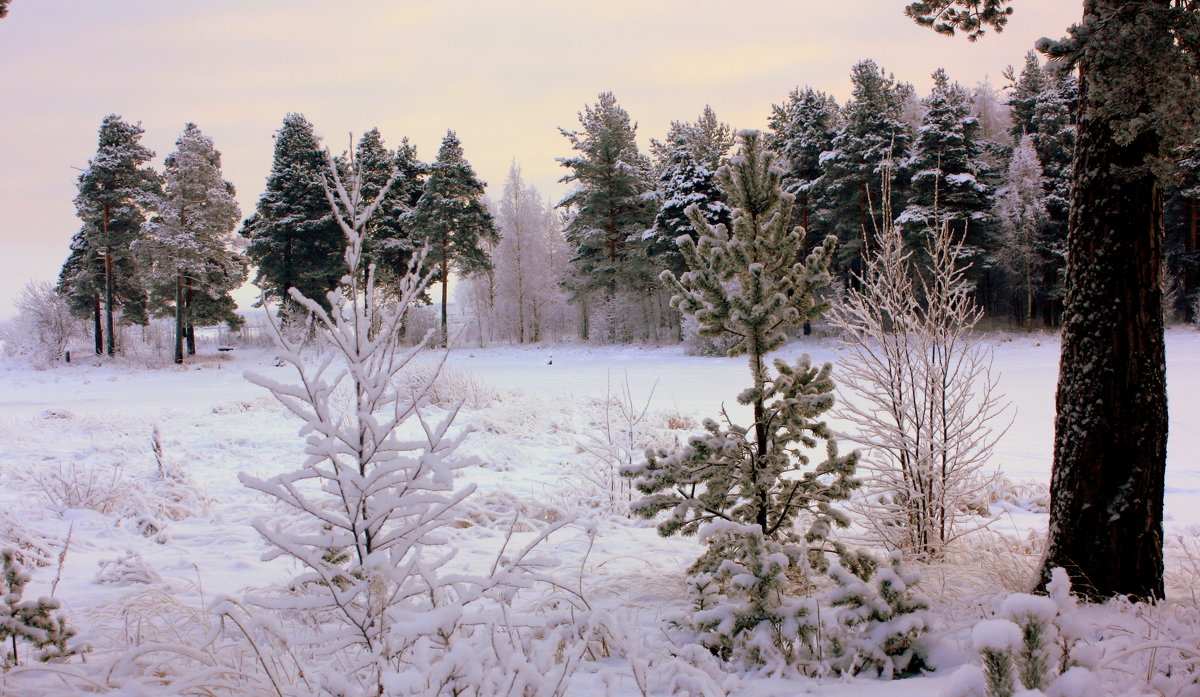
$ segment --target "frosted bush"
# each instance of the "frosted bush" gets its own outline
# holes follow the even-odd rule
[[[94,580],[97,584],[116,584],[120,585],[139,584],[151,584],[160,582],[162,578],[155,569],[138,554],[127,550],[126,554],[115,559],[98,561],[100,568]]]
[[[479,379],[467,370],[446,366],[437,361],[424,361],[411,364],[398,375],[398,389],[410,392],[424,390],[424,397],[429,404],[444,408],[452,407],[460,404],[469,409],[481,409],[487,407],[500,399],[500,395],[494,387]]]

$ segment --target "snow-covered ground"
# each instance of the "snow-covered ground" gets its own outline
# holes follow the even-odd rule
[[[296,468],[303,458],[298,424],[262,389],[243,379],[247,369],[287,383],[291,369],[274,366],[270,352],[250,349],[199,357],[186,367],[155,370],[80,362],[39,372],[11,364],[0,367],[0,534],[21,527],[44,543],[50,564],[34,569],[33,596],[46,594],[53,583],[85,638],[102,650],[121,632],[130,640],[129,608],[173,602],[200,607],[205,598],[286,582],[295,571],[286,561],[261,561],[267,546],[249,524],[257,517],[274,514],[270,501],[239,484],[239,472],[264,477]],[[649,402],[648,423],[661,434],[686,437],[687,428],[725,407],[737,415],[735,396],[747,383],[744,359],[689,357],[679,348],[555,346],[454,349],[446,360],[453,374],[476,381],[477,399],[460,413],[458,425],[473,428],[462,449],[480,461],[460,478],[479,487],[452,535],[466,567],[494,558],[517,508],[537,524],[597,510],[583,505],[594,499],[590,456],[579,447],[603,427],[605,396],[620,396],[626,388],[637,407]],[[584,525],[565,529],[550,541],[550,551],[577,572],[594,607],[620,615],[634,634],[657,635],[665,616],[679,608],[684,570],[700,551],[694,539],[659,538],[648,523],[602,514],[592,547]],[[1000,389],[1013,403],[1012,420],[991,461],[1012,481],[1049,482],[1058,343],[1055,336],[1017,334],[992,337]],[[1179,327],[1169,332],[1167,346],[1171,428],[1168,450],[1166,509],[1168,538],[1194,540],[1200,529],[1200,332]],[[729,684],[737,695],[936,695],[950,678],[943,674],[884,684],[860,679],[827,681],[745,678]],[[157,489],[151,432],[158,428],[166,462],[180,465],[202,489],[205,498],[171,508]],[[582,671],[571,694],[638,694],[625,663],[601,660]],[[1011,507],[995,526],[1022,534],[1045,526],[1043,513]],[[819,361],[835,359],[833,342],[796,340],[779,351],[783,357],[808,352]],[[967,623],[983,616],[977,607],[943,612],[947,623]],[[147,509],[153,531],[129,507]],[[951,647],[942,659],[950,665],[963,658]]]

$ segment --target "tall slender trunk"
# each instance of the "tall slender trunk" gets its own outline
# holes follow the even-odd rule
[[[441,304],[440,317],[441,321],[440,336],[440,346],[443,348],[448,348],[448,314],[447,310],[448,294],[448,260],[444,252],[440,263],[441,279]]]
[[[1097,100],[1113,97],[1092,89],[1092,80],[1105,78],[1101,71],[1127,70],[1128,61],[1087,62],[1081,61],[1078,133],[1067,245],[1066,291],[1051,491],[1050,533],[1041,581],[1043,588],[1054,567],[1065,567],[1080,593],[1097,600],[1124,593],[1138,599],[1163,597],[1162,523],[1167,430],[1167,404],[1161,275],[1163,256],[1162,192],[1148,162],[1159,153],[1159,137],[1148,127],[1131,140],[1118,139]],[[1164,6],[1168,0],[1086,0],[1084,21],[1108,16],[1124,18],[1095,39],[1115,42],[1115,55],[1166,54],[1173,50],[1168,31],[1143,28],[1150,8]],[[1159,106],[1144,94],[1121,95],[1136,112],[1150,116]],[[1138,43],[1161,34],[1158,45]]]
[[[115,355],[114,321],[113,312],[112,245],[109,232],[110,206],[106,202],[102,207],[102,226],[104,238],[104,265],[105,287],[105,316],[106,354],[111,357]]]
[[[183,362],[184,311],[183,306],[184,301],[183,282],[183,271],[178,267],[176,280],[175,307],[174,358],[174,364],[182,364]]]
[[[93,298],[94,303],[93,312],[94,327],[93,325],[95,352],[96,355],[102,355],[104,350],[103,337],[103,332],[101,318],[101,303],[99,293],[94,293]]]

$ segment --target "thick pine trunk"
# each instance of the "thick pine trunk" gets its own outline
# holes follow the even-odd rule
[[[1052,567],[1065,567],[1080,594],[1098,600],[1123,593],[1138,598],[1160,598],[1163,594],[1162,523],[1167,424],[1161,273],[1163,257],[1162,194],[1154,175],[1145,164],[1159,149],[1158,137],[1148,131],[1127,144],[1118,144],[1108,120],[1097,112],[1090,82],[1097,67],[1085,62],[1081,67],[1080,116],[1074,166],[1074,194],[1069,219],[1067,275],[1051,495],[1050,534],[1041,582],[1044,587]],[[1146,0],[1088,0],[1085,14],[1127,14],[1155,4]],[[1101,69],[1126,70],[1125,62]],[[1141,104],[1141,113],[1148,113],[1155,105]]]

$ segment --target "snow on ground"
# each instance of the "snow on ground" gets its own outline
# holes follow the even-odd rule
[[[0,366],[0,521],[15,520],[58,555],[70,537],[65,559],[34,570],[35,595],[45,594],[52,583],[88,639],[104,647],[106,612],[131,592],[159,588],[186,603],[286,581],[294,571],[285,561],[262,562],[266,547],[249,522],[273,511],[267,500],[240,485],[238,472],[264,477],[295,468],[303,459],[297,421],[241,375],[249,369],[286,382],[293,378],[288,368],[274,367],[271,353],[253,349],[200,357],[187,367],[150,370],[85,361],[38,372],[14,365]],[[534,522],[518,538],[540,523],[570,516],[596,489],[589,482],[595,467],[578,445],[603,425],[605,399],[628,389],[635,406],[649,401],[650,419],[661,433],[684,439],[687,426],[724,408],[741,417],[733,396],[747,384],[745,359],[686,356],[681,348],[555,346],[454,349],[446,360],[452,373],[473,377],[484,397],[461,413],[458,424],[474,428],[462,451],[480,460],[461,477],[479,488],[452,535],[462,566],[486,564],[495,556],[516,508]],[[694,540],[658,537],[648,523],[601,515],[594,549],[581,528],[569,528],[556,536],[551,553],[581,578],[592,603],[628,618],[637,633],[657,634],[666,615],[678,608],[684,570],[700,551]],[[1001,390],[1014,404],[1013,420],[992,459],[1011,481],[1049,482],[1058,342],[1054,335],[996,335],[992,342]],[[1171,427],[1168,449],[1166,509],[1168,536],[1193,538],[1200,529],[1200,332],[1179,327],[1169,331],[1167,345]],[[742,681],[738,695],[936,695],[949,678],[944,674],[887,684],[858,680],[826,682],[759,679]],[[208,499],[182,511],[160,506],[150,432],[159,428],[165,461],[181,465]],[[620,695],[637,693],[630,676],[580,675],[579,694],[604,694],[605,681]],[[833,342],[796,340],[779,351],[783,357],[809,352],[817,361],[834,360]],[[1014,509],[997,524],[1020,532],[1045,526],[1045,514]],[[101,578],[102,564],[123,558],[126,562]],[[155,585],[132,583],[128,575],[144,572]]]

